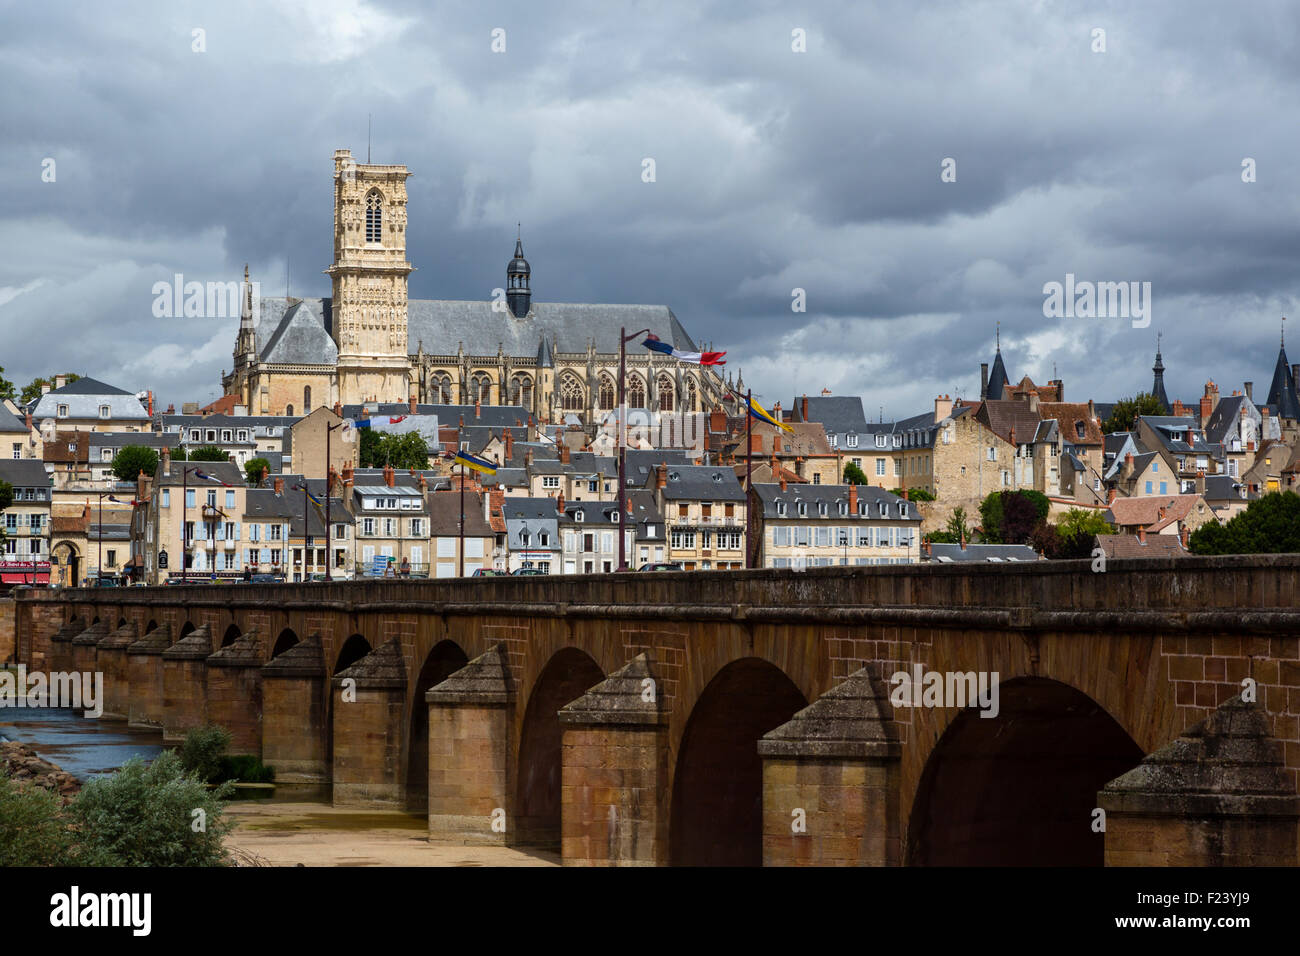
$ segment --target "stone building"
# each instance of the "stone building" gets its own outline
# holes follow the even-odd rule
[[[256,415],[303,415],[322,405],[417,401],[427,403],[521,405],[541,423],[557,422],[572,414],[591,429],[601,413],[617,406],[618,332],[648,329],[665,342],[687,351],[701,351],[668,306],[656,305],[610,305],[537,302],[531,295],[532,272],[519,239],[507,268],[505,287],[478,301],[407,300],[408,276],[414,268],[406,258],[407,168],[401,165],[358,164],[345,148],[334,155],[334,261],[327,270],[333,289],[330,298],[254,298],[246,269],[244,298],[232,372],[223,376],[223,390]],[[632,343],[628,347],[627,401],[631,408],[702,412],[720,402],[725,385],[714,369],[689,367]]]
[[[751,545],[755,567],[806,569],[810,567],[837,565],[871,565],[911,563],[918,559],[921,516],[914,504],[881,488],[869,486],[818,484],[755,484],[750,493],[750,506],[755,516],[755,535]]]
[[[27,458],[17,460],[0,458],[0,480],[12,486],[13,502],[0,515],[4,531],[0,547],[0,578],[5,583],[48,583],[50,571],[51,495],[50,479],[40,461]]]

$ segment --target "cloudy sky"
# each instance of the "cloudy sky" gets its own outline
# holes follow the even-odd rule
[[[421,0],[311,0],[180,2],[3,4],[0,44],[0,307],[5,375],[20,385],[50,371],[77,371],[172,402],[213,400],[230,365],[237,319],[154,318],[152,285],[178,274],[200,282],[236,279],[247,261],[266,295],[330,293],[332,151],[343,146],[365,159],[368,115],[373,116],[372,159],[411,167],[408,244],[412,297],[485,299],[501,284],[520,220],[537,300],[666,303],[770,404],[798,393],[861,394],[871,417],[919,413],[941,392],[975,397],[998,321],[1010,376],[1065,379],[1067,399],[1110,400],[1149,387],[1156,332],[1162,331],[1170,397],[1195,398],[1209,377],[1226,393],[1253,379],[1261,401],[1276,357],[1280,315],[1298,317],[1300,129],[1294,121],[1300,8],[1287,2],[1072,3],[672,3],[430,4]],[[1072,274],[1079,280],[1151,282],[1150,327],[1122,318],[1045,318],[1043,285]],[[791,311],[793,289],[805,289],[807,312]],[[944,159],[955,159],[956,181],[941,181]],[[655,160],[655,182],[642,182],[644,159]],[[505,29],[505,52],[491,50],[496,28]],[[1293,355],[1300,362],[1300,321],[1294,322]],[[1247,158],[1257,181],[1242,182]]]

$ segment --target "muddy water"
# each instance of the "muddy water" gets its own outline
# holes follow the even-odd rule
[[[131,757],[137,755],[149,761],[163,750],[160,732],[153,733],[129,730],[123,721],[107,721],[83,717],[81,711],[71,709],[6,707],[0,710],[0,738],[21,742],[32,748],[39,756],[56,764],[83,781],[89,776],[113,772]]]

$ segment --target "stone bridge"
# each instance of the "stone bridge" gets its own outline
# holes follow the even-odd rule
[[[321,788],[336,805],[390,805],[428,813],[430,840],[558,847],[566,864],[1296,864],[1300,845],[1300,555],[1111,562],[1103,574],[1080,562],[969,566],[912,566],[371,582],[28,591],[15,603],[18,655],[32,669],[104,673],[106,718],[158,730],[170,742],[201,723],[219,723],[234,733],[235,747],[275,767],[279,785]],[[944,696],[903,694],[892,679],[899,671],[923,678],[928,672],[996,681],[996,708],[963,706],[963,681],[944,678]]]

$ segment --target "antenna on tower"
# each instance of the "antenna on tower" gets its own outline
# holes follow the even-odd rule
[[[1281,330],[1281,334],[1280,345],[1284,348],[1284,342],[1285,324],[1286,318],[1284,315],[1282,318]]]

